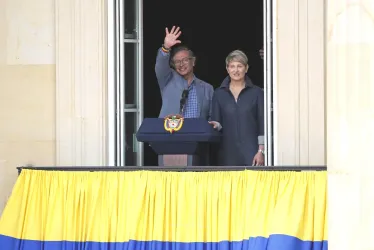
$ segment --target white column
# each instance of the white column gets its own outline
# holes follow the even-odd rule
[[[56,163],[60,166],[97,166],[106,164],[106,63],[106,0],[55,0],[56,20]]]
[[[329,0],[327,4],[326,37],[327,61],[327,82],[326,91],[327,113],[327,161],[329,176],[329,250],[374,249],[374,112],[374,2],[370,0]]]
[[[324,28],[324,0],[274,0],[275,6],[275,44],[276,48],[275,63],[276,70],[274,92],[274,104],[275,108],[274,121],[274,165],[325,165],[325,98]]]

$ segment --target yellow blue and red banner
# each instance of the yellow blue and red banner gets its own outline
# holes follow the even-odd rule
[[[327,250],[327,172],[275,172],[253,171],[213,172],[198,173],[190,172],[164,172],[146,171],[124,172],[73,172],[30,170],[23,170],[17,181],[0,221],[0,249],[9,250],[242,250]]]

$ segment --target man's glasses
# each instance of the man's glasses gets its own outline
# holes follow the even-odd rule
[[[185,64],[189,63],[189,61],[193,58],[191,57],[187,57],[185,58],[181,59],[183,60],[173,60],[173,64],[176,66],[184,65]]]

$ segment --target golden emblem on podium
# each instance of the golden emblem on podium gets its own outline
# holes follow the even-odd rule
[[[181,115],[169,115],[164,118],[164,126],[165,130],[171,133],[173,133],[180,130],[182,128],[184,121],[184,117]]]

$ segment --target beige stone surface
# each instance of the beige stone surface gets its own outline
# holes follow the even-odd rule
[[[54,42],[54,0],[39,0],[31,2],[24,0],[1,0],[0,5],[0,215],[4,207],[17,177],[16,167],[28,164],[41,166],[55,165],[55,85]]]
[[[373,156],[374,140],[374,1],[368,0],[329,0],[327,4],[326,42],[327,54],[327,84],[326,88],[327,112],[327,161],[329,177],[329,249],[336,250],[370,250],[374,249],[374,160]]]
[[[17,172],[16,167],[28,164],[32,164],[40,166],[55,165],[55,159],[55,88],[54,65],[2,65],[0,68],[0,148],[0,207],[1,211],[5,202],[10,193],[17,176]]]
[[[106,1],[42,0],[31,1],[23,0],[0,0],[0,214],[10,193],[17,176],[16,167],[28,164],[40,166],[53,166],[57,165],[74,166],[90,165],[97,166],[106,165],[106,89],[107,85],[106,78]]]
[[[26,141],[47,141],[54,140],[55,136],[55,130],[54,126],[55,118],[55,65],[7,65],[5,66],[0,66],[1,83],[0,100],[0,141],[9,141],[13,142]]]
[[[20,0],[2,0],[6,2],[6,8],[4,8],[6,13],[6,19],[7,31],[6,42],[7,46],[6,61],[7,65],[22,64],[55,64],[55,60],[54,56],[55,50],[54,4],[54,0],[38,0],[34,1]]]

